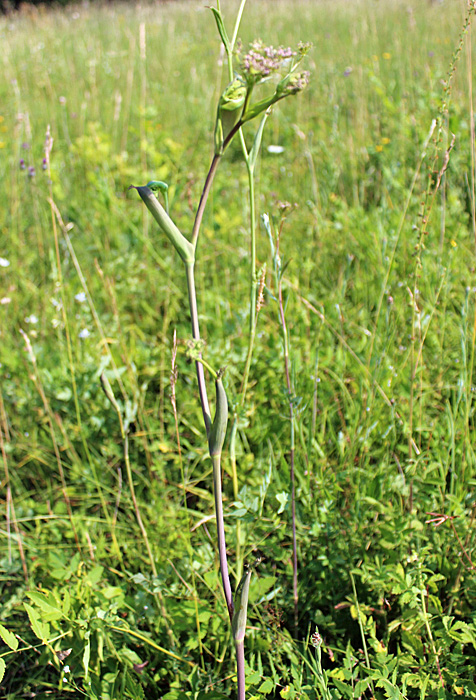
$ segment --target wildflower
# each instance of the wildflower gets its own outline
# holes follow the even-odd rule
[[[261,40],[255,40],[250,46],[248,53],[243,58],[241,67],[247,81],[251,85],[256,84],[266,79],[281,68],[284,62],[288,62],[297,53],[289,47],[279,47],[276,49],[271,46],[265,46]]]
[[[348,77],[352,72],[353,71],[352,67],[349,66],[344,70],[343,75],[344,77]]]
[[[387,52],[384,52],[382,55],[382,57],[386,60],[390,60],[391,58],[391,54]]]
[[[391,140],[387,137],[383,137],[381,141],[381,144],[384,145],[384,146],[389,144]]]
[[[311,644],[316,648],[320,647],[322,644],[322,638],[317,628],[316,627],[316,631],[311,635]]]
[[[82,291],[75,295],[75,300],[79,303],[83,303],[85,300],[86,302],[86,295],[84,291]]]
[[[304,89],[309,84],[310,74],[309,70],[298,73],[292,73],[285,77],[277,86],[276,92],[279,96],[283,96],[287,94],[296,94]]]
[[[65,105],[66,103],[66,98],[64,96],[60,96],[59,98],[59,102],[61,105]]]
[[[0,148],[4,148],[6,144],[5,143],[4,141],[0,141]]]
[[[26,323],[33,324],[33,325],[38,323],[39,318],[35,316],[37,315],[32,314],[31,315],[27,317],[24,319]]]
[[[36,171],[34,167],[35,166],[29,166],[28,171],[28,175],[31,179],[32,178],[36,175]]]
[[[86,328],[85,328],[81,330],[78,336],[80,339],[84,339],[89,337],[90,335],[90,331]]]
[[[383,146],[380,144],[378,144],[375,148],[376,152],[380,153],[381,152],[383,151]]]
[[[0,304],[2,305],[6,305],[12,302],[10,297],[4,297],[0,299]]]
[[[268,153],[273,154],[280,154],[284,152],[284,150],[285,150],[283,146],[275,145],[269,145],[267,148]]]
[[[22,145],[22,149],[25,150],[29,150],[30,148],[30,144],[27,142],[23,142]]]
[[[42,163],[42,170],[46,170],[47,168],[47,159],[45,158],[43,158]]]
[[[1,257],[0,258],[0,267],[8,267],[10,266],[10,262],[8,259]]]
[[[21,170],[25,170],[26,168],[25,160],[22,157],[19,162],[19,166]]]
[[[66,665],[63,670],[65,674],[70,673],[70,669],[69,665]]]

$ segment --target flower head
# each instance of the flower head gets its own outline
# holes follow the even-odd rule
[[[281,47],[265,46],[261,40],[255,40],[250,46],[248,52],[243,58],[241,65],[242,71],[248,83],[252,85],[260,82],[268,78],[273,74],[281,70],[285,64],[289,62],[297,54],[289,47]]]

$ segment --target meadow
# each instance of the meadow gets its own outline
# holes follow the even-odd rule
[[[475,446],[476,235],[472,39],[473,2],[454,0],[433,4],[417,0],[248,0],[239,34],[245,48],[257,37],[274,46],[313,42],[304,67],[311,72],[309,87],[274,106],[265,125],[255,176],[257,247],[251,270],[249,180],[238,137],[222,157],[204,215],[195,271],[203,357],[211,368],[226,367],[224,381],[231,415],[223,456],[223,500],[231,583],[234,590],[246,564],[257,562],[251,578],[245,644],[247,698],[437,700],[476,697]],[[232,635],[220,580],[211,465],[197,388],[185,278],[175,250],[130,186],[157,180],[167,183],[170,215],[188,236],[213,152],[217,103],[228,81],[225,57],[211,10],[193,0],[173,3],[94,3],[0,17],[0,447],[2,468],[0,546],[0,696],[6,698],[217,700],[235,696],[236,674]],[[239,2],[222,0],[221,9],[230,32]],[[250,356],[250,316],[256,314],[254,345]],[[248,145],[257,128],[244,125]]]

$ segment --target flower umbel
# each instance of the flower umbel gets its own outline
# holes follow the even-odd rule
[[[241,66],[242,71],[248,83],[252,85],[266,79],[274,73],[282,70],[284,63],[296,56],[296,52],[289,47],[281,47],[275,48],[271,46],[265,46],[261,40],[255,40],[250,46],[248,53],[244,56]]]

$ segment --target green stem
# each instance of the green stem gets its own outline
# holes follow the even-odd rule
[[[191,320],[193,340],[200,341],[200,333],[198,317],[198,311],[194,275],[194,263],[191,263],[186,266],[186,273]],[[198,359],[196,362],[196,368],[200,399],[207,437],[211,427],[211,418],[203,365]]]
[[[211,456],[213,467],[214,493],[215,503],[217,533],[219,554],[220,566],[222,581],[229,617],[231,623],[233,616],[233,596],[229,577],[227,559],[225,535],[222,494],[221,463],[221,454]]]
[[[237,679],[238,691],[237,696],[238,700],[245,700],[245,667],[244,644],[244,640],[235,642],[235,646],[237,663]]]

